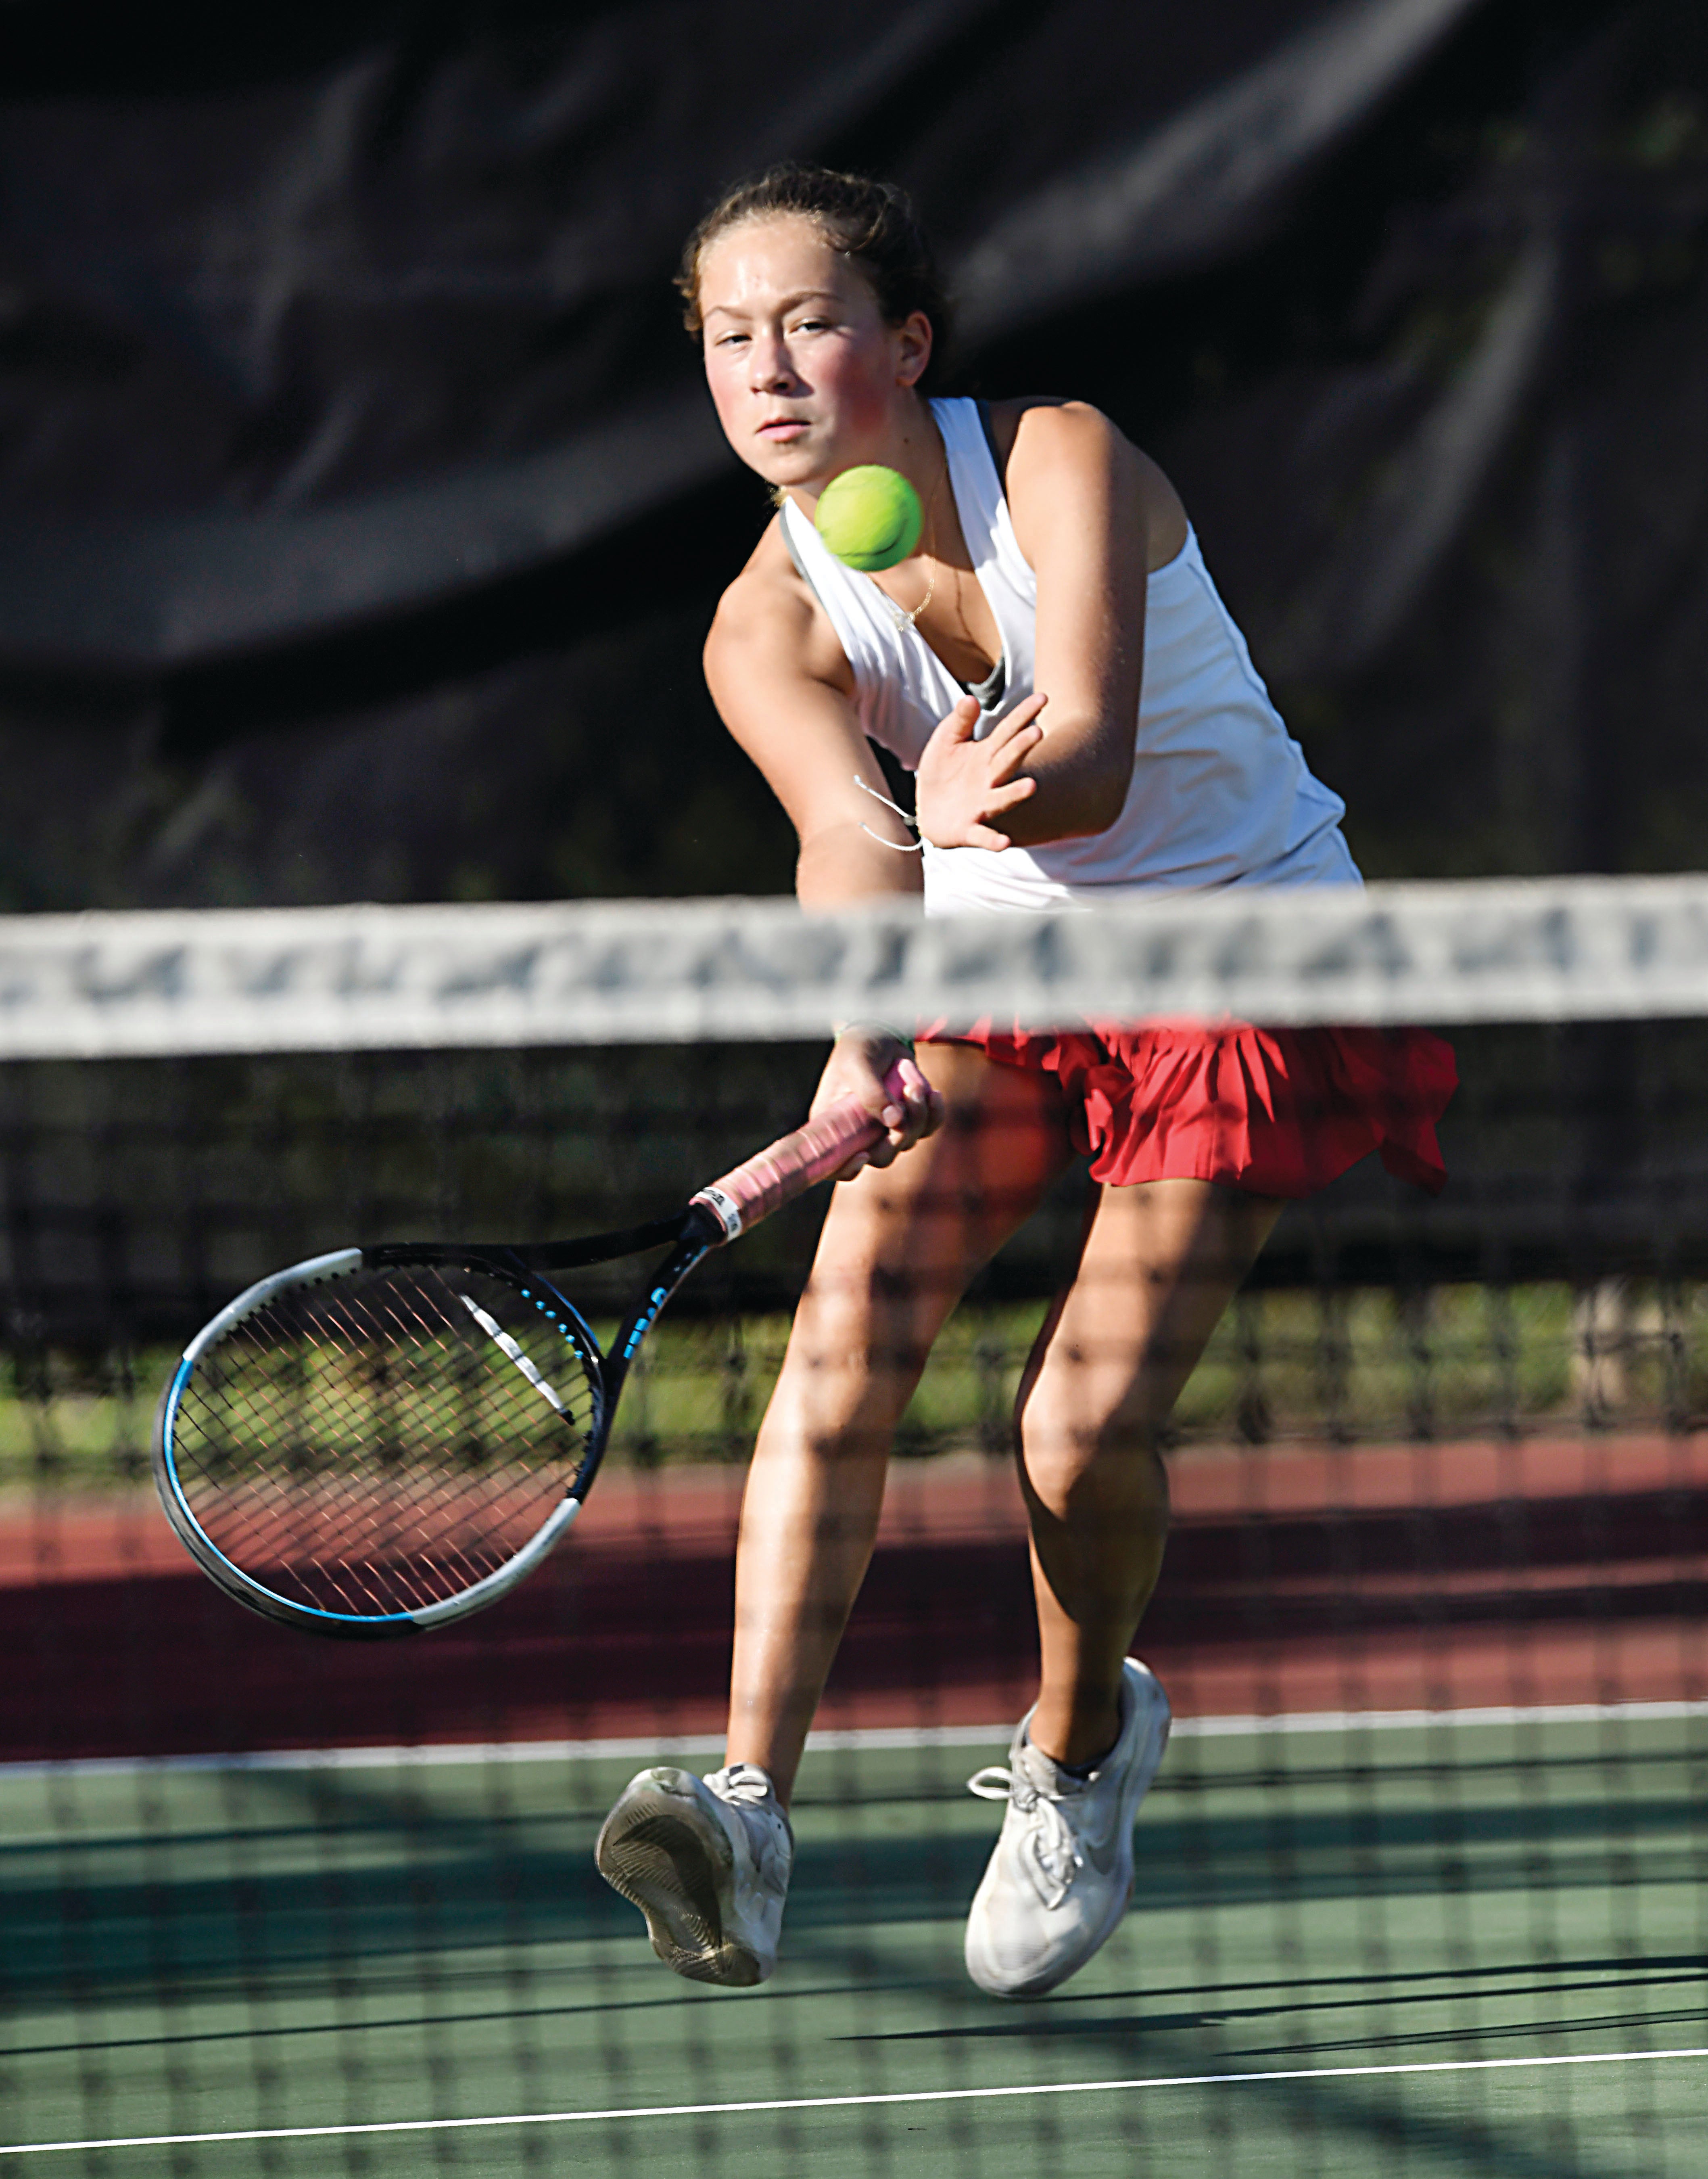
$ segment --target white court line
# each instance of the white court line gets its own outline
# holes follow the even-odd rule
[[[80,1759],[0,1762],[0,1780],[208,1771],[335,1770],[698,1756],[723,1752],[724,1736],[660,1734],[650,1737],[226,1752],[162,1757]],[[1678,1700],[1393,1711],[1298,1713],[1286,1715],[1175,1718],[1173,1738],[1311,1734],[1570,1723],[1615,1723],[1708,1717],[1708,1701]],[[950,1748],[1005,1744],[1013,1732],[1012,1719],[987,1725],[824,1730],[808,1735],[807,1752]]]
[[[1708,2058],[1708,2046],[1670,2050],[1434,2061],[1252,2072],[1232,2072],[804,2098],[505,2115],[481,2117],[366,2122],[0,2145],[0,2156],[275,2140],[453,2132],[502,2127],[901,2105],[1173,2088],[1344,2080]]]

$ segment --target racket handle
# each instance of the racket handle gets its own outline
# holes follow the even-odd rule
[[[731,1241],[786,1204],[839,1171],[853,1155],[880,1141],[886,1131],[882,1123],[854,1099],[844,1100],[751,1157],[693,1196],[691,1207],[706,1212],[720,1231],[719,1241]],[[884,1084],[900,1100],[902,1093],[899,1074],[893,1069]]]

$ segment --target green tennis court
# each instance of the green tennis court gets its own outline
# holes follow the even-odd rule
[[[729,1691],[739,1481],[812,1233],[778,1221],[720,1260],[663,1338],[575,1541],[496,1609],[419,1643],[315,1644],[238,1610],[189,1566],[145,1487],[151,1409],[168,1355],[245,1280],[349,1238],[489,1232],[576,1233],[631,1217],[790,1125],[805,1094],[787,1043],[690,1044],[665,1057],[524,1047],[390,1051],[322,1050],[19,1062],[4,1074],[14,1290],[0,1399],[0,2174],[194,2179],[583,2173],[733,2179],[987,2179],[1016,2171],[1217,2179],[1700,2179],[1708,2102],[1708,1100],[1698,1012],[1608,1025],[1592,1007],[1536,1022],[1525,963],[1572,942],[1640,987],[1708,928],[1697,888],[1626,927],[1597,896],[1525,909],[1519,964],[1490,999],[1486,914],[1475,901],[1377,908],[1381,961],[1466,960],[1425,1012],[1465,1031],[1450,1192],[1426,1200],[1371,1172],[1285,1216],[1179,1410],[1167,1565],[1139,1638],[1185,1721],[1140,1817],[1137,1899],[1114,1940],[1048,2001],[1003,2006],[966,1979],[961,1930],[999,1815],[966,1792],[1037,1686],[1024,1503],[1007,1450],[1011,1391],[1078,1217],[1070,1187],[958,1316],[915,1408],[805,1774],[780,1971],[757,1993],[706,1990],[668,1974],[591,1859],[597,1827],[627,1776],[670,1745],[707,1769]],[[698,911],[682,929],[694,960],[748,963],[787,996],[731,913]],[[1359,1019],[1357,993],[1334,987],[1328,1019]]]
[[[800,1847],[783,1968],[764,1991],[737,1995],[682,1984],[651,1960],[637,1918],[597,1881],[589,1853],[599,1816],[634,1758],[561,1750],[185,1767],[15,1768],[0,1779],[5,1895],[6,2143],[112,2143],[8,2162],[19,2171],[289,2173],[677,2171],[935,2173],[1070,2158],[1076,2171],[1417,2172],[1633,2175],[1690,2169],[1689,2143],[1708,2138],[1708,1946],[1703,1941],[1708,1716],[1656,1705],[1645,1711],[1181,1732],[1144,1815],[1135,1910],[1103,1956],[1053,2000],[1006,2007],[979,1996],[961,1973],[961,1924],[994,1825],[962,1783],[999,1744],[837,1745],[811,1755],[797,1814]],[[276,2128],[270,2139],[194,2139]]]

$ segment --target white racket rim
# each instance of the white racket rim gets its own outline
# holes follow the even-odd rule
[[[159,1425],[157,1474],[168,1486],[174,1528],[210,1571],[224,1570],[223,1585],[261,1602],[269,1616],[281,1616],[309,1627],[318,1624],[363,1631],[406,1633],[446,1625],[483,1609],[528,1576],[552,1550],[579,1513],[583,1501],[572,1493],[561,1499],[537,1531],[504,1563],[469,1587],[429,1605],[391,1613],[336,1611],[284,1596],[233,1562],[212,1540],[190,1506],[179,1478],[173,1432],[183,1391],[199,1361],[216,1342],[284,1290],[344,1276],[364,1266],[364,1251],[359,1247],[329,1252],[273,1273],[248,1287],[205,1324],[186,1347],[161,1404]],[[603,1406],[604,1391],[596,1369],[589,1370],[595,1402]],[[590,1365],[593,1354],[577,1340],[572,1345],[584,1367]],[[597,1440],[597,1416],[590,1437]]]

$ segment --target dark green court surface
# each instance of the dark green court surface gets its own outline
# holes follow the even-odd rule
[[[1630,1717],[1180,1737],[1143,1816],[1135,1911],[1103,1956],[1052,2001],[1005,2007],[974,1992],[960,1967],[961,1923],[998,1819],[963,1781],[1000,1748],[833,1749],[811,1758],[797,1816],[801,1847],[782,1968],[764,1991],[730,1995],[678,1983],[651,1958],[637,1916],[598,1883],[589,1858],[599,1814],[634,1762],[528,1757],[271,1768],[2,1772],[5,2143],[331,2127],[332,2134],[7,2155],[0,2176],[468,2173],[840,2175],[1471,2174],[1634,2179],[1708,2171],[1708,2056],[1661,2056],[1708,2047],[1708,1719]],[[530,2126],[521,2114],[618,2113]],[[393,2121],[435,2122],[408,2132],[348,2131]]]

